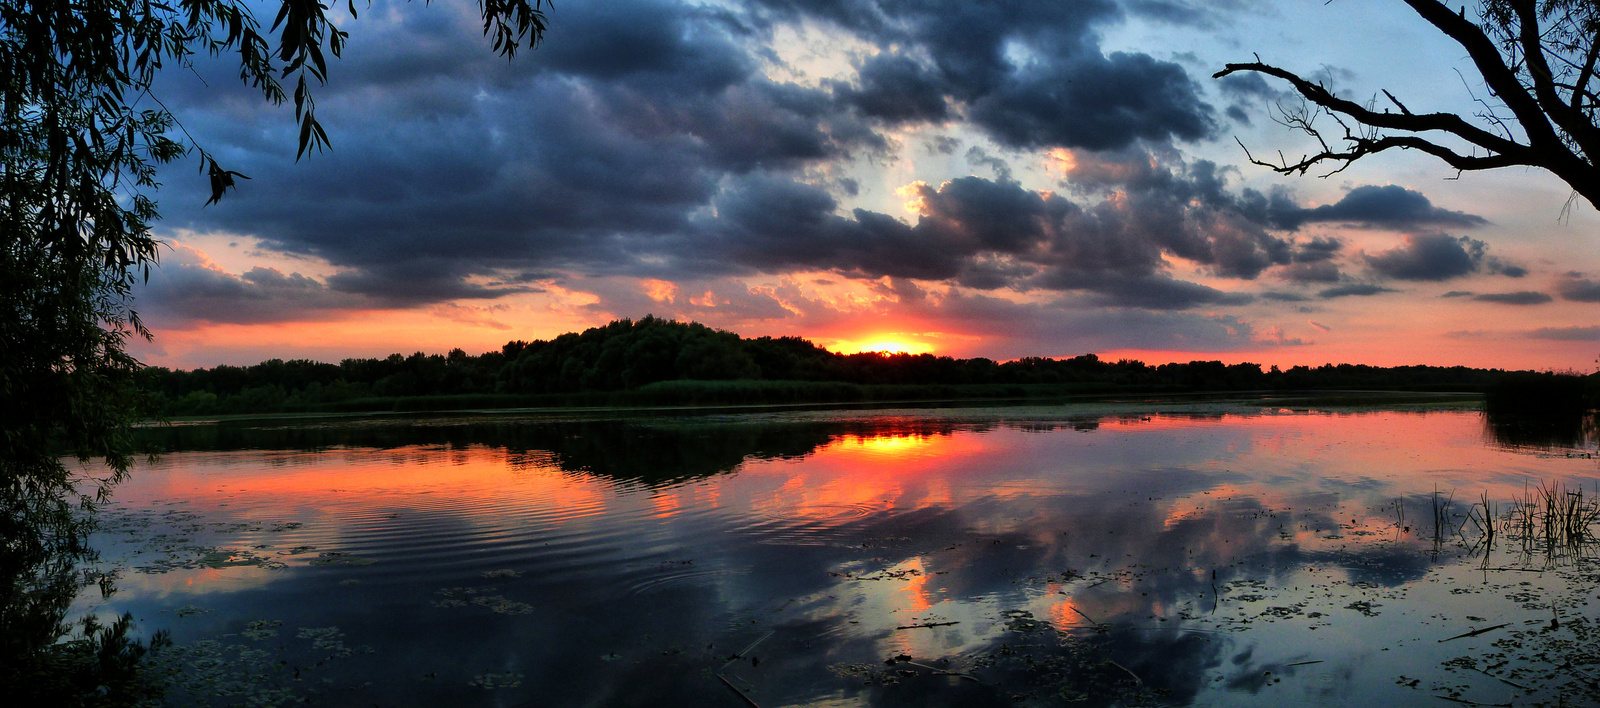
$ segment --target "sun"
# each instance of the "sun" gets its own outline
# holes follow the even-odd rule
[[[885,340],[881,341],[877,341],[866,344],[861,347],[861,351],[877,352],[895,354],[914,353],[913,350],[914,345],[908,343],[890,340]]]
[[[932,352],[932,347],[925,344],[890,335],[876,335],[861,340],[847,341],[840,340],[828,349],[840,354],[850,354],[868,352],[877,352],[889,354],[918,354]]]

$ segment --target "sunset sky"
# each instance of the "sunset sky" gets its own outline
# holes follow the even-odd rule
[[[134,349],[149,364],[187,368],[295,357],[325,360],[459,348],[475,353],[649,313],[753,335],[800,335],[836,350],[894,347],[965,357],[1072,356],[1088,352],[1160,362],[1200,358],[1287,365],[1347,362],[1594,370],[1600,349],[1600,216],[1548,173],[1521,169],[1461,174],[1420,153],[1386,153],[1328,178],[1287,178],[1247,163],[1240,141],[1258,156],[1308,152],[1311,142],[1271,121],[1284,86],[1245,76],[1211,79],[1226,62],[1260,59],[1328,81],[1345,96],[1365,101],[1386,88],[1415,112],[1476,112],[1487,95],[1461,51],[1397,0],[733,0],[561,0],[549,11],[546,43],[509,61],[490,52],[474,2],[374,2],[355,19],[338,14],[351,39],[315,103],[334,147],[297,161],[292,107],[265,105],[222,59],[163,76],[158,94],[192,136],[226,167],[251,177],[218,205],[202,207],[210,188],[192,160],[164,170],[158,235],[171,246],[136,303],[156,337]]]

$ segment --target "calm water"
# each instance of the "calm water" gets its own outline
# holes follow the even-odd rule
[[[1501,533],[1488,550],[1468,514],[1484,494],[1500,516],[1539,482],[1581,486],[1592,502],[1600,473],[1590,441],[1573,448],[1506,447],[1493,441],[1478,411],[1326,413],[1238,405],[1173,405],[1158,413],[1049,407],[603,418],[492,416],[233,423],[172,429],[169,452],[120,487],[98,540],[119,592],[79,598],[82,612],[133,613],[142,630],[169,629],[178,645],[160,660],[174,675],[174,702],[223,704],[628,706],[1099,705],[1442,704],[1440,694],[1485,703],[1573,700],[1575,682],[1600,676],[1586,647],[1600,604],[1590,605],[1600,572],[1583,545],[1548,554]],[[1451,495],[1445,529],[1434,523],[1435,491]],[[1462,639],[1440,640],[1505,622],[1509,625]]]

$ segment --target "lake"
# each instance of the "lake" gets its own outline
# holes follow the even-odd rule
[[[1385,410],[1263,400],[881,410],[499,414],[236,421],[159,429],[170,452],[136,468],[108,506],[95,542],[118,591],[80,596],[77,612],[132,613],[143,634],[166,628],[176,643],[156,658],[178,705],[750,706],[1397,705],[1593,703],[1599,695],[1600,566],[1591,535],[1555,524],[1562,508],[1587,529],[1600,483],[1592,428],[1549,443],[1496,433],[1478,410],[1451,405]]]

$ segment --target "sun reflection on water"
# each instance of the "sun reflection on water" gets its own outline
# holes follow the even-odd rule
[[[1411,697],[1374,678],[1368,635],[1413,640],[1401,672],[1432,661],[1433,633],[1457,632],[1459,623],[1519,590],[1449,594],[1450,569],[1393,510],[1409,505],[1413,527],[1431,489],[1457,489],[1462,504],[1484,489],[1496,499],[1521,490],[1524,480],[1561,477],[1591,486],[1600,474],[1594,462],[1487,449],[1471,413],[1144,415],[1078,420],[1049,411],[1021,422],[951,422],[935,412],[842,421],[705,425],[668,421],[581,428],[514,444],[487,437],[386,447],[374,444],[260,451],[177,452],[141,469],[118,493],[118,512],[137,513],[168,535],[144,546],[162,562],[133,561],[109,607],[133,609],[172,625],[184,640],[234,635],[245,620],[280,619],[310,627],[336,625],[379,651],[360,671],[382,678],[373,700],[410,698],[420,675],[438,674],[429,702],[460,703],[470,678],[489,670],[526,672],[525,685],[561,703],[582,703],[602,688],[629,687],[683,706],[728,698],[717,683],[697,680],[767,631],[773,634],[738,670],[776,703],[866,705],[887,686],[827,681],[823,661],[877,667],[903,653],[921,663],[977,672],[1020,640],[1005,620],[1027,616],[1095,638],[1128,670],[1175,690],[1172,703],[1229,703],[1238,676],[1258,676],[1327,636],[1345,643],[1317,645],[1327,666],[1352,676],[1344,704]],[[1157,638],[1155,631],[1220,638],[1194,660],[1163,663],[1194,646]],[[1513,580],[1550,584],[1559,576],[1524,573]],[[192,603],[212,611],[179,619],[175,611]],[[907,686],[928,677],[893,672]],[[1246,697],[1276,700],[1290,694],[1251,693]],[[256,557],[279,564],[229,565]]]

